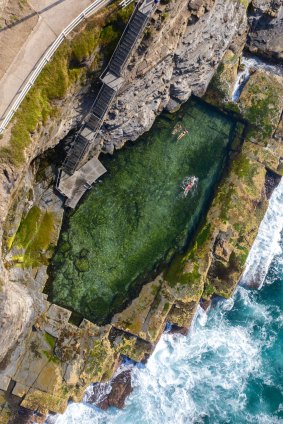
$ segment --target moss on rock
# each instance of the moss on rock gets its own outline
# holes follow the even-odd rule
[[[42,264],[47,264],[48,260],[51,256],[55,247],[59,233],[61,224],[61,215],[60,217],[54,212],[42,210],[37,206],[33,206],[25,216],[23,217],[17,232],[13,237],[10,253],[11,261],[14,264],[25,268],[32,267],[36,267]]]
[[[239,64],[239,54],[236,54],[230,50],[227,50],[218,68],[211,81],[207,91],[205,95],[205,100],[214,105],[219,106],[223,104],[230,102],[231,97],[237,76],[237,72]]]
[[[77,85],[82,85],[90,77],[89,73],[94,70],[98,71],[102,63],[101,57],[107,60],[131,13],[132,9],[131,5],[122,11],[115,11],[115,4],[112,4],[80,26],[74,33],[72,39],[66,39],[62,45],[58,48],[51,61],[44,67],[35,84],[26,96],[14,117],[11,128],[11,136],[8,144],[0,149],[1,162],[10,163],[19,167],[26,162],[25,151],[32,141],[31,135],[51,118],[59,118],[60,113],[55,102],[66,97],[69,90]],[[103,34],[107,31],[107,39]],[[86,67],[86,61],[90,62]],[[114,29],[109,32],[109,28]]]
[[[247,139],[254,142],[261,143],[266,146],[270,138],[277,127],[282,112],[283,96],[283,89],[282,78],[270,74],[267,72],[258,70],[251,75],[251,76],[240,96],[239,103],[239,109],[244,117],[249,121],[250,125],[248,130]]]

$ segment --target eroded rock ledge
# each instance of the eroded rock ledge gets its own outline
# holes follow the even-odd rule
[[[251,27],[247,42],[247,46],[250,51],[251,52],[272,60],[276,60],[283,63],[283,6],[280,0],[265,1],[259,0],[253,0],[251,7],[251,12],[249,18],[249,23]]]
[[[269,179],[281,172],[279,159],[283,156],[280,118],[283,104],[283,80],[263,72],[256,72],[250,79],[241,96],[237,110],[250,124],[243,147],[237,146],[229,170],[220,185],[210,210],[194,244],[187,253],[175,259],[168,270],[152,282],[144,286],[138,298],[123,312],[114,316],[110,325],[99,327],[85,320],[77,327],[69,322],[70,312],[46,301],[42,291],[46,277],[46,267],[29,268],[24,272],[7,269],[1,264],[3,272],[1,297],[4,307],[0,312],[1,334],[0,350],[2,361],[0,379],[0,418],[3,423],[21,422],[21,417],[17,411],[18,404],[41,415],[51,412],[63,412],[69,399],[80,401],[89,383],[109,380],[122,358],[127,357],[137,362],[145,361],[152,352],[168,321],[183,333],[188,329],[195,310],[201,299],[207,302],[214,295],[230,297],[242,272],[246,257],[256,235],[258,226],[267,207],[270,190]],[[184,2],[180,0],[168,5],[164,19],[164,8],[156,17],[152,32],[146,35],[139,49],[133,56],[130,64],[127,84],[111,110],[101,133],[101,143],[96,155],[100,150],[111,152],[120,147],[128,140],[134,140],[150,128],[156,116],[166,107],[173,111],[192,94],[203,95],[227,48],[231,58],[222,64],[215,77],[218,84],[224,79],[225,84],[219,96],[213,96],[215,80],[211,83],[207,96],[221,107],[230,107],[225,101],[227,67],[237,69],[240,52],[244,46],[246,31],[246,11],[241,2],[234,0],[193,0]],[[33,185],[32,177],[27,179],[29,162],[39,153],[56,144],[72,125],[72,120],[80,115],[64,109],[64,127],[58,121],[52,140],[48,141],[50,128],[41,127],[33,138],[25,166],[16,170],[10,164],[0,165],[5,172],[1,177],[1,192],[3,199],[1,206],[2,225],[5,220],[13,198],[19,190]],[[60,205],[56,205],[55,210],[58,221],[52,243],[56,244],[62,216]],[[25,199],[19,209],[18,225],[27,206]],[[236,72],[229,72],[230,84],[235,80]],[[40,205],[43,211],[47,209],[43,201]],[[38,200],[44,198],[40,195],[33,198]],[[29,191],[24,190],[22,200]],[[52,191],[45,190],[52,198]]]

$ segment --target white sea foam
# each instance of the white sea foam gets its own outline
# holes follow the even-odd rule
[[[134,368],[133,375],[134,391],[127,400],[125,409],[121,411],[115,410],[101,411],[86,404],[70,404],[65,414],[58,417],[55,424],[168,424],[173,422],[177,424],[194,424],[234,422],[269,424],[282,423],[282,420],[263,411],[253,414],[246,412],[249,399],[246,393],[249,378],[260,378],[263,384],[273,386],[281,390],[280,383],[277,387],[266,369],[262,353],[263,349],[271,349],[278,335],[269,324],[276,323],[280,329],[283,325],[282,315],[279,307],[263,303],[257,299],[258,291],[251,291],[239,286],[232,299],[219,302],[206,313],[199,308],[195,316],[190,333],[187,337],[165,334],[161,338],[154,353],[144,368]],[[258,277],[262,282],[274,256],[280,252],[280,235],[283,225],[283,181],[272,194],[267,212],[263,220],[253,247],[248,257],[243,278],[244,283]],[[240,314],[240,322],[238,317],[229,320],[229,314]],[[266,284],[273,284],[276,279],[268,278]],[[282,261],[278,257],[277,265],[282,267]]]
[[[275,255],[279,255],[281,252],[280,242],[282,229],[283,229],[283,179],[281,179],[280,183],[275,189],[271,197],[267,211],[262,221],[255,241],[249,253],[246,263],[246,267],[241,280],[241,284],[255,284],[260,287],[263,282],[272,261]]]
[[[237,102],[243,89],[243,88],[249,79],[250,75],[251,69],[262,69],[271,73],[278,75],[283,75],[283,65],[273,65],[266,62],[255,56],[243,56],[241,62],[244,67],[243,70],[238,73],[237,78],[232,95],[232,101]]]
[[[264,413],[252,414],[246,413],[248,398],[245,391],[250,377],[257,376],[266,385],[275,385],[262,363],[262,349],[269,349],[278,335],[270,331],[270,323],[280,319],[280,308],[257,301],[257,292],[248,290],[244,287],[238,287],[232,300],[222,301],[213,306],[208,315],[199,308],[195,316],[190,334],[186,338],[168,334],[163,335],[155,351],[144,368],[135,368],[133,374],[134,391],[126,402],[126,408],[122,411],[113,410],[102,411],[85,404],[71,404],[64,415],[58,417],[56,424],[168,424],[173,421],[177,424],[195,424],[221,422],[231,422],[231,416],[239,417],[237,422],[269,424],[283,421]],[[229,320],[227,314],[236,312],[240,305],[241,312],[248,318],[237,324],[237,319]],[[256,337],[253,333],[255,324],[257,328]],[[283,324],[281,318],[280,325],[281,329]]]
[[[203,320],[203,313],[200,309],[196,315],[193,331],[186,337],[177,337],[173,335],[163,335],[154,353],[150,358],[145,368],[140,369],[135,368],[133,374],[134,391],[127,401],[125,410],[100,412],[83,404],[75,405],[70,405],[66,413],[58,418],[56,424],[105,424],[165,424],[173,422],[180,423],[202,423],[205,416],[220,416],[224,419],[226,414],[221,411],[224,397],[229,410],[237,411],[244,410],[247,400],[243,392],[248,375],[255,372],[260,368],[261,362],[259,352],[260,344],[251,339],[248,327],[230,326],[225,316],[226,302],[221,302],[208,315],[206,324]],[[209,396],[209,405],[205,400]]]

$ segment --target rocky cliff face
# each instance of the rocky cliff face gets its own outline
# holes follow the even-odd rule
[[[134,55],[130,64],[130,78],[110,111],[100,136],[103,143],[103,149],[107,152],[113,152],[115,148],[120,148],[128,140],[136,140],[141,134],[150,129],[157,115],[165,108],[172,111],[189,98],[191,94],[202,96],[206,89],[226,50],[236,38],[240,40],[239,35],[243,35],[247,29],[246,10],[242,4],[234,0],[194,1],[187,2],[176,2],[171,6],[170,17],[166,18],[160,29],[156,20],[154,31],[143,42],[138,52]]]
[[[7,4],[8,2],[8,0],[0,0],[0,12],[2,12]]]
[[[246,31],[247,24],[245,7],[239,1],[233,0],[195,0],[187,1],[179,0],[160,7],[152,18],[152,22],[138,50],[132,57],[127,74],[126,83],[110,112],[100,134],[101,140],[100,148],[108,152],[113,152],[115,148],[120,148],[128,140],[135,140],[144,132],[150,129],[156,117],[166,106],[171,110],[188,99],[191,93],[199,95],[203,94],[226,49],[238,35]],[[32,143],[27,151],[27,164],[16,170],[9,162],[1,164],[1,228],[3,226],[13,199],[17,196],[17,191],[23,182],[23,176],[27,174],[28,167],[33,158],[58,142],[76,122],[84,111],[82,98],[86,90],[84,88],[75,99],[69,95],[66,103],[61,106],[62,116],[49,124],[32,137]],[[19,333],[19,328],[24,329],[28,325],[30,314],[22,314],[16,330],[7,320],[7,314],[13,315],[14,305],[18,298],[17,291],[5,298],[6,287],[2,295],[5,300],[5,315],[1,309],[0,320],[2,327],[0,349],[0,357],[4,356],[16,340]],[[8,283],[9,277],[1,263],[4,286]],[[29,305],[31,301],[30,296],[26,293]],[[20,303],[24,302],[25,296],[21,296]],[[9,136],[9,129],[3,140]],[[72,104],[75,100],[76,110]]]
[[[283,62],[283,6],[280,0],[267,1],[257,0],[252,1],[251,10],[249,18],[249,23],[251,27],[247,42],[247,47],[252,53],[256,53],[266,58],[277,60]]]
[[[186,332],[201,296],[208,300],[214,293],[228,296],[233,290],[243,267],[245,258],[267,204],[266,181],[266,166],[278,172],[278,157],[283,156],[280,150],[275,160],[273,150],[278,148],[273,136],[277,129],[282,107],[282,82],[260,73],[253,77],[242,96],[238,110],[253,124],[257,124],[257,113],[261,116],[263,139],[257,139],[255,130],[249,133],[243,152],[238,151],[237,159],[223,182],[194,247],[164,275],[143,287],[139,297],[124,312],[115,316],[111,325],[101,328],[84,320],[79,328],[69,323],[70,312],[49,304],[41,293],[45,270],[32,268],[20,273],[0,263],[2,274],[1,295],[4,307],[0,309],[0,358],[3,358],[0,390],[7,390],[10,382],[17,382],[12,392],[20,399],[24,397],[22,405],[45,414],[48,410],[63,411],[68,398],[79,400],[88,382],[109,379],[117,365],[119,356],[126,355],[136,361],[146,360],[161,334],[167,319]],[[112,152],[129,140],[135,140],[151,127],[157,115],[164,109],[174,110],[192,94],[203,96],[217,68],[219,81],[226,80],[220,72],[228,68],[218,66],[225,54],[231,80],[236,76],[239,55],[244,43],[247,27],[246,9],[240,0],[177,0],[160,6],[137,51],[133,54],[127,70],[126,82],[109,113],[101,132],[99,148],[91,154],[97,154],[101,151]],[[7,222],[8,210],[23,187],[33,188],[33,182],[26,182],[30,162],[40,153],[57,143],[85,112],[82,100],[86,87],[76,97],[77,110],[68,107],[75,98],[70,95],[64,107],[60,104],[62,114],[33,134],[25,165],[17,169],[10,163],[1,164],[1,223]],[[254,214],[252,222],[247,218],[238,226],[238,208],[246,209],[247,213]],[[35,195],[32,200],[16,203],[19,209],[27,211],[41,195]],[[0,397],[1,417],[9,413],[5,397]],[[272,86],[277,86],[277,96],[272,96]],[[249,232],[247,241],[242,235]],[[223,106],[223,98],[218,105]],[[44,211],[44,203],[39,203]],[[272,126],[266,127],[269,120]],[[267,153],[266,145],[271,148]]]

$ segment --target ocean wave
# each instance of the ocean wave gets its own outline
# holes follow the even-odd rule
[[[234,88],[232,95],[232,101],[237,102],[244,87],[248,81],[250,77],[252,69],[261,69],[269,72],[276,75],[283,75],[283,66],[279,64],[274,65],[269,63],[258,57],[249,55],[243,55],[241,62],[244,68],[243,70],[238,73]]]
[[[275,189],[270,200],[268,209],[262,221],[258,231],[258,234],[247,258],[245,270],[240,283],[249,285],[250,283],[255,284],[260,287],[264,280],[268,271],[274,256],[279,255],[282,251],[280,246],[281,234],[283,227],[283,179],[281,179],[280,183]]]
[[[190,333],[183,337],[166,333],[162,336],[155,350],[144,368],[133,368],[133,380],[134,390],[127,400],[125,409],[121,411],[112,408],[105,412],[84,403],[78,404],[70,404],[66,412],[56,419],[56,424],[172,424],[222,424],[247,423],[272,424],[283,423],[283,383],[280,377],[283,368],[282,349],[282,342],[279,335],[283,328],[282,293],[282,276],[283,258],[277,255],[281,252],[280,241],[280,233],[283,223],[283,186],[282,181],[272,195],[267,213],[259,229],[258,235],[247,261],[243,282],[249,281],[260,268],[261,290],[251,290],[245,286],[238,286],[232,299],[219,301],[212,306],[207,313],[199,308],[194,318]]]

